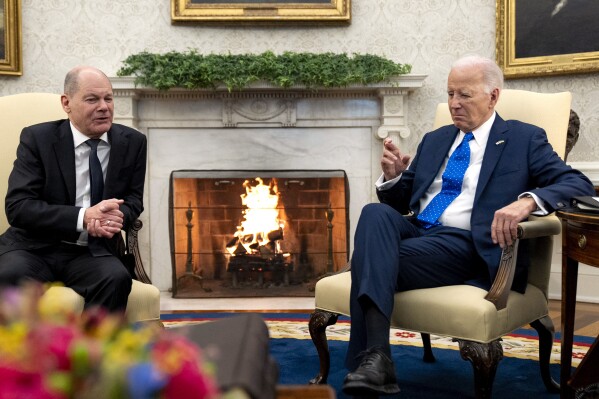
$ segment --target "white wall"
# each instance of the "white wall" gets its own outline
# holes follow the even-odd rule
[[[113,77],[127,55],[141,51],[162,52],[195,48],[204,53],[237,53],[292,50],[297,51],[364,53],[368,52],[386,56],[398,62],[413,64],[413,73],[427,74],[426,87],[413,96],[410,106],[413,111],[410,122],[414,147],[419,137],[431,126],[435,105],[445,99],[445,81],[450,63],[461,55],[474,52],[494,58],[495,46],[495,0],[352,0],[352,22],[349,26],[327,27],[210,27],[199,24],[172,25],[170,19],[170,0],[129,0],[107,1],[53,0],[22,0],[22,12],[24,75],[20,77],[0,77],[0,95],[29,91],[60,92],[65,71],[78,64],[93,64]],[[506,87],[549,92],[568,90],[574,93],[574,107],[581,119],[581,139],[568,160],[573,161],[595,161],[599,152],[599,77],[597,73],[582,75],[573,75],[508,81]]]

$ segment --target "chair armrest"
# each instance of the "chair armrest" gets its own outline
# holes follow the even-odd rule
[[[519,223],[518,228],[518,239],[526,239],[560,234],[561,230],[561,221],[553,214],[540,217],[533,216],[527,221]]]
[[[351,267],[351,258],[346,264],[344,267],[337,271],[331,273],[327,273],[318,277],[317,276],[317,280],[331,276],[332,276],[350,271]]]
[[[520,240],[555,235],[561,233],[561,223],[555,215],[551,215],[540,217],[531,216],[530,220],[522,222],[518,224],[518,238],[513,244],[503,249],[498,272],[490,290],[484,298],[493,303],[498,310],[504,309],[507,305],[507,301],[513,280],[516,266],[518,245]]]
[[[136,276],[138,280],[144,283],[151,284],[151,280],[145,271],[142,260],[141,259],[138,242],[138,231],[142,228],[143,224],[139,219],[136,219],[129,228],[126,233],[126,249],[128,254],[133,255],[135,262],[135,266],[134,271]]]

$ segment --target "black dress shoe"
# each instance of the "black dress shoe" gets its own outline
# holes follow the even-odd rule
[[[363,355],[360,364],[356,370],[346,375],[342,389],[345,394],[353,396],[386,395],[396,394],[400,391],[396,378],[394,366],[392,360],[382,351],[378,348],[371,348],[362,353]]]

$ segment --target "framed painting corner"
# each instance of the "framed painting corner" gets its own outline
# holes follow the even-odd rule
[[[223,24],[239,23],[250,24],[320,24],[324,25],[335,24],[349,24],[351,20],[351,0],[238,0],[234,1],[220,0],[171,0],[171,23],[188,23]]]
[[[599,2],[590,3],[571,1],[552,2],[540,0],[496,0],[496,61],[503,71],[505,78],[514,78],[537,77],[599,72],[599,29],[595,21],[599,16]],[[587,3],[583,8],[582,3]]]
[[[21,0],[0,0],[0,75],[22,75],[22,53],[21,30]]]

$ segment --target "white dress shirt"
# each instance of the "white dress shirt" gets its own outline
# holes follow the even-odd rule
[[[83,221],[85,210],[91,206],[91,191],[89,173],[89,156],[91,151],[91,147],[85,143],[89,138],[82,133],[71,123],[70,124],[73,136],[75,157],[76,189],[75,206],[81,207],[78,217],[77,226],[77,231],[81,233],[77,243],[79,245],[87,245],[87,232],[83,226]],[[107,133],[104,133],[100,138],[101,142],[98,144],[97,153],[99,159],[102,167],[104,178],[105,180],[110,152],[110,146]]]

